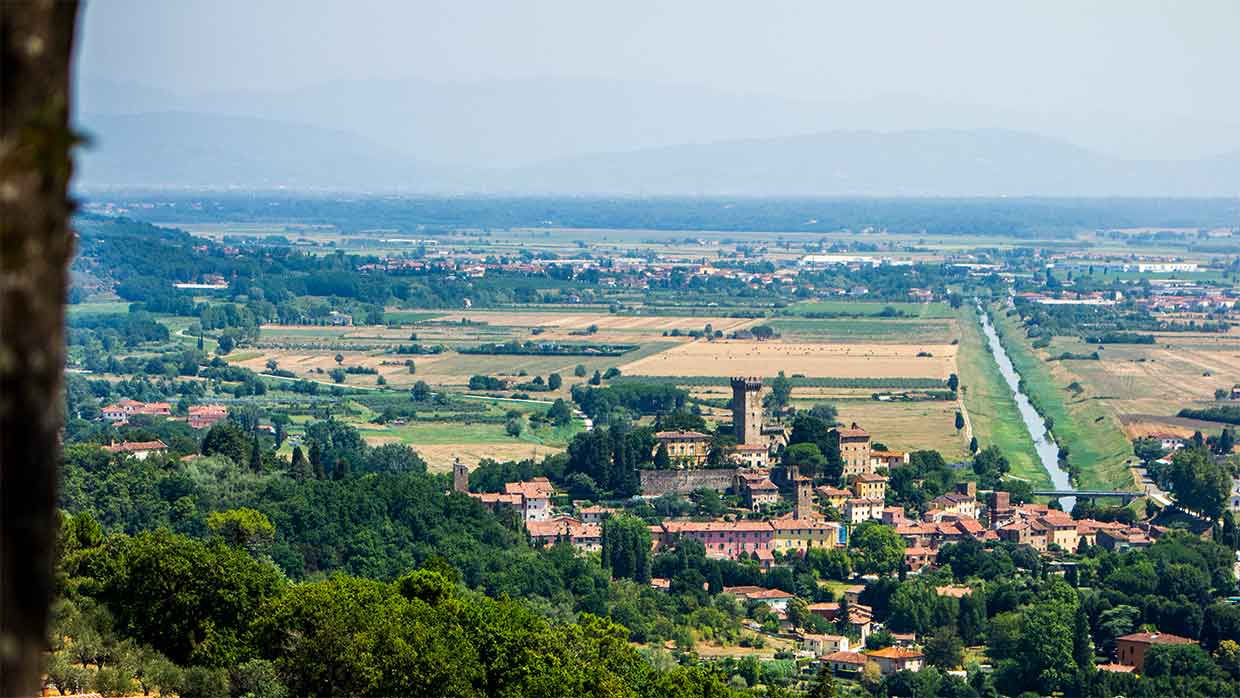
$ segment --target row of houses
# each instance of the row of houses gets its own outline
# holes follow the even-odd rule
[[[172,404],[165,402],[151,402],[147,403],[125,398],[101,408],[102,419],[116,426],[128,425],[130,417],[137,415],[155,416],[170,419],[179,419],[172,415]],[[191,428],[196,429],[208,428],[227,417],[229,408],[216,404],[207,404],[203,405],[193,405],[188,408],[186,420]]]

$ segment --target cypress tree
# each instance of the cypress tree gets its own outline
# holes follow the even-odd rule
[[[257,436],[255,436],[252,442],[252,446],[250,454],[250,460],[249,464],[252,471],[259,474],[262,470],[261,448]]]
[[[300,446],[295,446],[293,450],[290,468],[290,473],[295,480],[302,481],[309,479],[312,475],[311,469],[309,463],[306,459]]]

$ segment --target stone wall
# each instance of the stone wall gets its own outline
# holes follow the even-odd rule
[[[681,470],[639,470],[642,495],[656,496],[668,493],[686,494],[700,488],[714,489],[722,493],[731,488],[735,472],[735,468],[721,468],[715,469]]]

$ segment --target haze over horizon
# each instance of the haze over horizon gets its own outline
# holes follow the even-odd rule
[[[697,2],[617,8],[552,1],[503,6],[465,1],[406,4],[308,2],[296,13],[281,5],[228,1],[209,4],[114,0],[88,4],[79,66],[79,123],[97,137],[80,180],[92,185],[342,186],[451,191],[575,191],[605,193],[729,193],[769,182],[758,194],[1032,194],[1237,195],[1240,184],[1240,96],[1229,84],[1240,53],[1232,32],[1240,23],[1240,5],[1220,1],[1170,7],[1151,2],[1003,6],[975,2],[908,6],[891,3],[839,6]],[[876,159],[900,169],[928,154],[938,158],[925,179],[857,174]],[[1023,167],[1030,158],[1046,168],[975,191],[977,174]],[[756,170],[730,179],[718,177],[719,164],[740,151],[763,162]],[[832,146],[800,156],[786,145],[812,136]],[[1059,189],[1058,170],[1081,174],[1079,192]],[[135,180],[133,162],[167,161]],[[681,158],[689,175],[668,172],[670,157]],[[1019,151],[1032,143],[1059,156]],[[995,132],[1014,132],[1011,142],[995,143]],[[956,147],[956,137],[937,132],[974,134]],[[742,149],[743,142],[768,142],[770,147]],[[930,131],[928,143],[908,137]],[[254,157],[266,144],[271,157]]]

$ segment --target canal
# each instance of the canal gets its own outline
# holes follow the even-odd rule
[[[992,354],[1005,381],[1013,393],[1018,410],[1027,429],[1033,440],[1037,455],[1043,467],[1049,473],[1055,490],[1070,490],[1074,488],[1067,472],[1060,467],[1058,456],[1058,447],[1047,430],[1044,421],[1034,408],[1029,399],[1020,389],[1020,378],[987,315],[979,305],[980,320]],[[1070,511],[1075,503],[1075,497],[1063,497],[1059,500],[1065,511]]]

